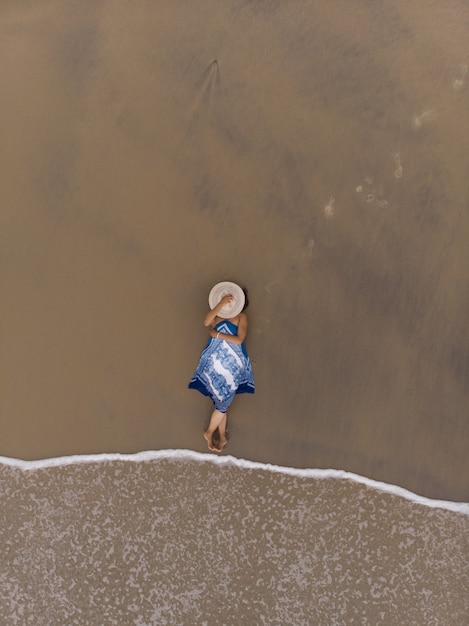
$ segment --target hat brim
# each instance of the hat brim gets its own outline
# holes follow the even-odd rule
[[[219,311],[218,316],[222,318],[227,319],[235,317],[241,313],[244,307],[245,301],[245,295],[241,287],[235,283],[227,281],[224,281],[217,284],[211,289],[208,300],[210,308],[213,309],[225,295],[230,294],[233,296],[232,302],[226,305]]]

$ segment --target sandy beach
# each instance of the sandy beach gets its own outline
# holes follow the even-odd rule
[[[463,0],[289,0],[123,0],[5,1],[0,5],[0,479],[0,616],[12,626],[159,626],[163,624],[335,626],[409,624],[460,626],[468,613],[469,503],[469,181],[469,5]],[[253,364],[256,394],[236,397],[228,416],[229,442],[223,455],[209,454],[203,436],[212,403],[187,387],[209,334],[202,324],[211,285],[221,280],[232,280],[249,288],[247,348]]]
[[[401,486],[428,497],[459,501],[469,500],[468,268],[469,264],[468,155],[469,107],[469,8],[461,1],[317,2],[294,0],[288,3],[199,0],[188,2],[4,2],[0,8],[2,141],[0,160],[1,248],[1,455],[25,460],[79,454],[184,448],[204,452],[202,434],[211,403],[186,387],[208,335],[201,324],[211,286],[222,279],[245,283],[250,293],[248,348],[254,367],[256,395],[237,398],[229,415],[229,455],[286,466],[342,469]]]

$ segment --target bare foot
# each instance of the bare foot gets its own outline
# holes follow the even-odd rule
[[[217,450],[219,452],[221,452],[227,444],[228,442],[226,436],[221,435],[220,438],[219,445],[218,443]]]
[[[204,438],[207,442],[209,450],[214,451],[218,450],[217,449],[214,445],[212,439],[212,434],[208,432],[210,431],[205,431],[203,435]]]

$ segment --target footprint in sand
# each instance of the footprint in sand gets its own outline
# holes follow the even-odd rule
[[[334,215],[335,210],[334,207],[335,199],[332,195],[329,200],[329,203],[324,207],[324,211],[325,215],[328,219],[332,218]]]
[[[389,204],[387,200],[383,198],[379,199],[378,198],[377,203],[378,207],[383,209],[389,206]]]
[[[365,197],[366,202],[372,202],[375,198],[374,191],[373,189],[373,193],[368,193]],[[371,177],[367,177],[364,179],[364,183],[369,187],[373,184],[373,180]],[[362,194],[364,190],[364,185],[360,184],[355,189],[356,193],[358,194]]]
[[[426,108],[425,108],[420,115],[414,116],[412,123],[413,127],[417,130],[419,129],[432,117],[433,113],[432,109]]]
[[[373,202],[375,199],[375,190],[373,189],[368,193],[366,194],[365,199],[366,202],[369,203]],[[373,184],[373,178],[369,176],[365,177],[364,182],[369,189]],[[364,186],[359,184],[356,188],[356,192],[360,194],[364,191]]]
[[[460,74],[459,78],[455,78],[452,82],[452,86],[454,91],[458,91],[462,89],[465,83],[465,79],[469,69],[469,66],[466,64],[464,64],[460,66]]]
[[[364,200],[370,204],[376,202],[377,206],[384,209],[389,206],[389,202],[384,198],[384,188],[380,185],[373,187],[373,179],[370,177],[366,177],[364,181],[370,192],[364,195]],[[361,194],[365,189],[364,185],[358,185],[355,189],[356,193]]]
[[[400,155],[399,153],[394,153],[393,158],[396,164],[396,168],[394,172],[394,176],[397,178],[401,178],[403,173],[403,169],[401,164]]]

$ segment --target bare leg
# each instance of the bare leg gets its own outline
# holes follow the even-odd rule
[[[223,418],[219,425],[219,444],[217,450],[221,452],[226,445],[227,443],[226,433],[227,415],[226,413],[225,413]]]
[[[207,442],[209,449],[216,451],[218,448],[214,447],[212,439],[214,431],[217,429],[224,419],[226,423],[226,415],[215,409],[212,414],[208,428],[203,435]]]

